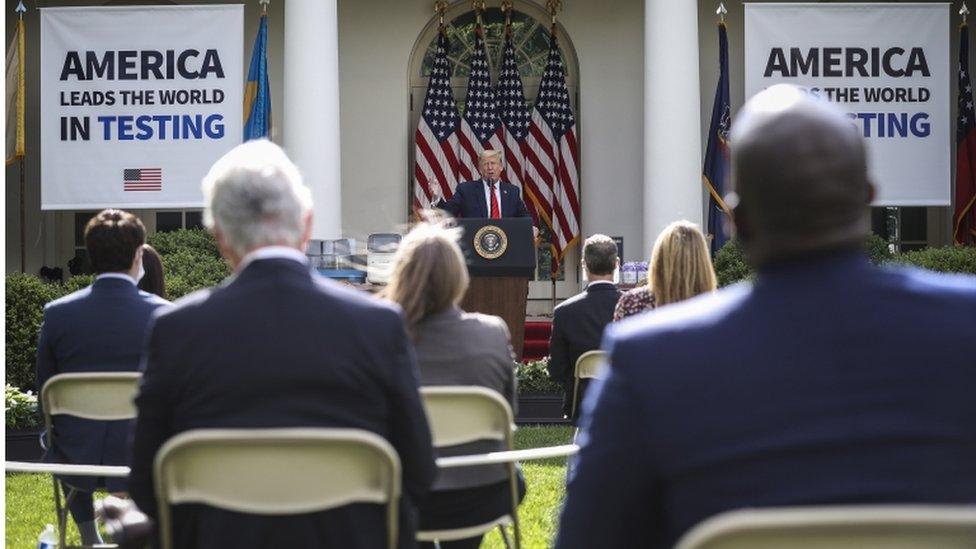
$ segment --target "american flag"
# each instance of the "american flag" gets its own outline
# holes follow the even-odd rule
[[[467,89],[464,114],[461,124],[461,131],[459,135],[459,175],[462,180],[472,180],[479,177],[478,166],[478,154],[485,149],[502,150],[502,127],[496,111],[495,93],[491,85],[490,75],[485,46],[483,29],[479,24],[475,31],[475,44],[470,63],[471,69]]]
[[[123,191],[162,191],[162,172],[161,168],[134,168],[123,170]]]
[[[968,38],[968,25],[964,24],[960,30],[960,47],[958,73],[957,163],[954,223],[954,241],[957,245],[976,244],[976,130],[976,112],[974,112],[973,95],[969,73]]]
[[[505,161],[504,179],[522,189],[523,198],[537,225],[538,217],[536,206],[538,191],[527,187],[524,175],[525,156],[522,150],[530,121],[530,113],[524,97],[524,90],[511,40],[511,33],[506,31],[501,72],[496,94],[496,105],[499,118],[503,125],[503,146]]]
[[[565,82],[565,74],[554,30],[551,35],[549,57],[532,114],[524,152],[528,160],[525,164],[526,185],[532,193],[538,191],[538,206],[552,229],[552,247],[553,251],[552,272],[556,273],[566,250],[578,240],[580,211],[579,198],[578,149],[575,128],[575,119],[570,104],[568,91]]]
[[[447,59],[448,41],[442,30],[438,38],[435,58],[428,85],[423,110],[415,136],[414,209],[430,208],[433,185],[439,185],[439,192],[445,197],[451,197],[457,184],[458,162],[458,140],[457,133],[460,119],[452,93],[449,64]]]

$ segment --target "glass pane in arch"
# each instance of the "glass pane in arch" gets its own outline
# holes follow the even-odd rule
[[[544,71],[550,33],[548,29],[529,15],[518,11],[513,11],[511,18],[512,37],[520,72],[523,77],[542,77]],[[449,41],[448,55],[452,70],[452,77],[467,77],[470,71],[467,63],[473,46],[476,17],[473,10],[462,14],[445,24],[445,32]],[[504,16],[499,8],[487,8],[482,17],[491,73],[496,78],[501,61],[505,31]],[[427,48],[421,67],[421,76],[425,78],[429,77],[433,64],[437,41],[436,34]],[[541,57],[542,63],[536,62]]]

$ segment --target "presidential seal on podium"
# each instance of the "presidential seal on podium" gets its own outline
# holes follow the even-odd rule
[[[508,246],[508,237],[504,230],[497,226],[493,225],[486,225],[479,229],[475,234],[473,241],[475,250],[481,258],[492,260],[497,258],[504,254]]]

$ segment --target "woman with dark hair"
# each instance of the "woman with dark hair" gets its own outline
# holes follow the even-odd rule
[[[143,257],[142,261],[144,273],[138,284],[139,289],[156,295],[164,299],[168,299],[166,295],[165,284],[162,259],[159,253],[150,245],[144,243],[143,248]]]

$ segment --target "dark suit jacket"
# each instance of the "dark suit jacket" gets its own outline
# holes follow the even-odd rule
[[[754,286],[743,284],[612,325],[606,340],[612,364],[607,380],[595,383],[583,406],[583,447],[561,519],[557,547],[670,547],[680,535],[706,517],[735,508],[814,504],[893,503],[974,503],[976,492],[976,278],[907,270],[879,270],[858,254],[839,254],[762,270]]]
[[[489,208],[485,196],[485,184],[481,179],[459,183],[456,188],[454,194],[450,199],[440,201],[436,206],[448,212],[455,217],[472,218],[489,218]],[[529,213],[516,186],[504,181],[499,181],[501,201],[499,205],[501,217],[529,217]]]
[[[107,371],[137,371],[149,321],[154,310],[169,303],[155,295],[139,291],[133,283],[115,278],[101,278],[90,286],[47,304],[38,342],[37,363],[37,387],[39,392],[47,380],[56,374]],[[60,415],[54,417],[54,447],[45,455],[45,461],[87,464],[127,465],[128,421],[101,422]],[[69,477],[69,483],[92,491],[96,485],[93,477]],[[107,486],[112,491],[126,490],[123,479],[108,479]]]
[[[152,461],[159,447],[174,434],[197,428],[343,427],[370,430],[391,441],[402,462],[404,498],[401,515],[401,547],[413,546],[414,530],[411,501],[426,495],[435,473],[429,429],[419,396],[416,363],[397,308],[312,274],[306,266],[290,259],[264,259],[255,261],[223,286],[191,295],[157,318],[148,342],[144,380],[136,402],[140,413],[134,436],[130,493],[138,506],[152,516],[157,515],[152,479]],[[379,505],[359,504],[317,514],[264,517],[228,512],[196,505],[174,507],[175,546],[185,548],[236,547],[332,547],[339,548],[376,547],[385,546],[385,511]]]
[[[548,370],[550,378],[564,385],[563,412],[567,417],[571,414],[575,364],[579,357],[587,351],[599,349],[605,328],[612,320],[614,309],[621,294],[615,285],[606,283],[597,283],[587,287],[585,291],[561,303],[554,309],[550,347],[550,359]],[[588,383],[585,379],[581,384],[580,401]],[[575,425],[576,418],[572,418]]]

